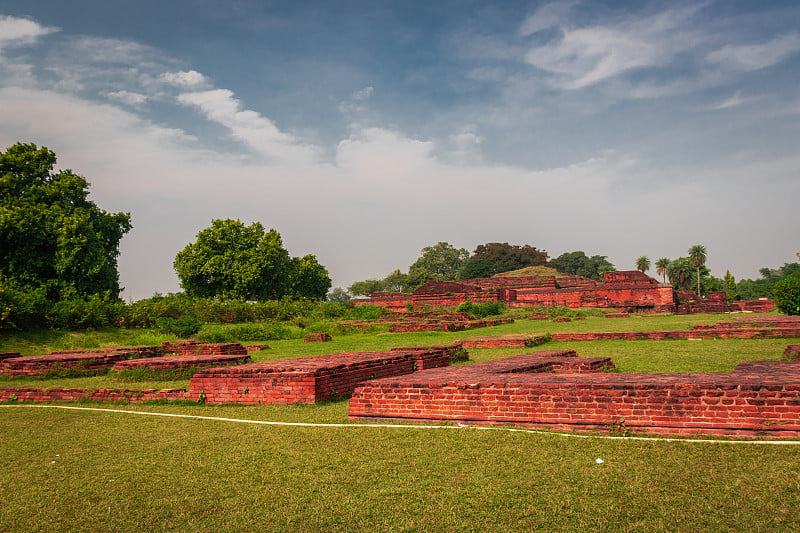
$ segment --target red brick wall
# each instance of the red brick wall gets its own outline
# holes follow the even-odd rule
[[[419,372],[409,376],[367,382],[358,387],[351,398],[349,415],[353,418],[376,418],[463,421],[478,423],[510,423],[533,427],[542,426],[561,430],[626,429],[664,434],[762,435],[800,437],[800,363],[780,362],[761,362],[743,363],[731,374],[691,374],[541,373],[544,369],[536,366],[536,358],[547,352],[476,364]]]
[[[248,363],[253,359],[248,355],[200,355],[170,356],[155,358],[124,360],[116,362],[112,368],[116,371],[130,370],[143,367],[153,371],[160,371],[179,370],[194,367],[200,368],[243,364]]]
[[[449,365],[451,357],[449,347],[424,347],[384,352],[343,353],[252,364],[230,367],[200,370],[190,379],[190,394],[193,399],[200,399],[202,395],[207,403],[236,403],[255,404],[278,403],[312,403],[351,394],[358,384],[370,379],[407,374],[422,368],[432,368]]]

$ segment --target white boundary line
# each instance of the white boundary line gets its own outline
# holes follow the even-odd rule
[[[444,425],[377,424],[354,423],[352,424],[332,423],[285,422],[239,419],[168,413],[162,413],[116,409],[81,407],[53,405],[11,405],[5,404],[0,406],[4,408],[45,408],[82,411],[107,412],[152,416],[179,418],[277,426],[335,428],[380,428],[403,429],[468,429],[502,431],[558,436],[570,438],[634,441],[715,444],[739,444],[800,446],[800,440],[792,441],[752,440],[690,439],[683,439],[663,437],[644,437],[576,434],[500,426]]]

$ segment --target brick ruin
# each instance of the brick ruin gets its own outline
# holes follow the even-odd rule
[[[375,293],[368,299],[355,301],[356,305],[379,305],[395,311],[404,311],[409,308],[442,307],[455,307],[466,301],[479,302],[498,301],[512,308],[533,306],[538,307],[564,306],[574,308],[584,307],[617,309],[626,312],[669,312],[683,314],[703,312],[720,312],[739,311],[766,312],[775,307],[772,302],[765,300],[728,303],[724,292],[712,293],[702,299],[690,291],[677,291],[669,284],[662,283],[636,270],[607,272],[603,282],[577,276],[564,274],[521,277],[503,277],[479,278],[454,282],[430,281],[418,288],[413,294],[391,293]]]
[[[480,424],[508,424],[568,431],[597,430],[639,431],[668,435],[697,435],[800,437],[800,363],[780,361],[740,363],[732,373],[605,373],[611,360],[576,357],[575,352],[565,350],[539,352],[470,365],[421,371],[407,376],[367,381],[356,388],[350,401],[349,417],[356,419],[378,419],[462,422]]]

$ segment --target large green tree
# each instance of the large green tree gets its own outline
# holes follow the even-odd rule
[[[643,273],[650,269],[651,263],[647,256],[641,256],[636,259],[636,269]]]
[[[292,259],[284,248],[280,234],[274,229],[266,231],[258,221],[246,227],[240,220],[212,220],[211,226],[199,232],[196,241],[188,245],[176,255],[174,266],[182,286],[189,296],[263,301],[288,296],[296,296],[320,299],[324,298],[330,286],[330,280],[324,267],[311,255]]]
[[[702,245],[697,244],[690,247],[688,251],[688,256],[691,263],[697,270],[697,295],[701,297],[701,287],[700,283],[701,279],[700,267],[704,266],[707,258],[707,249]]]
[[[56,156],[52,150],[32,144],[17,143],[0,154],[0,279],[4,284],[24,290],[44,290],[50,300],[98,294],[117,298],[120,290],[117,264],[119,241],[131,228],[130,215],[126,213],[108,213],[88,199],[89,185],[86,179],[70,170],[54,171]]]
[[[511,245],[507,243],[485,243],[477,246],[472,255],[464,264],[460,277],[466,279],[485,277],[490,277],[496,274],[516,270],[530,266],[545,265],[548,257],[546,252],[529,245]]]
[[[428,281],[435,280],[451,281],[456,279],[461,271],[465,262],[469,256],[469,252],[465,248],[457,249],[452,245],[446,242],[440,242],[434,245],[423,248],[420,256],[409,268],[405,290],[412,291]]]
[[[585,277],[599,281],[603,281],[605,272],[617,270],[608,260],[606,256],[597,255],[589,257],[582,251],[574,251],[565,253],[550,261],[550,265],[561,272]]]
[[[691,290],[694,283],[694,275],[695,275],[693,266],[688,258],[682,257],[675,260],[671,261],[667,268],[666,272],[670,282],[675,289],[680,290]]]

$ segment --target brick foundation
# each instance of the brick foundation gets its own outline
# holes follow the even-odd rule
[[[190,397],[185,389],[164,389],[160,390],[152,389],[139,390],[135,389],[111,389],[59,388],[22,388],[18,387],[0,389],[0,402],[19,401],[28,401],[41,402],[91,400],[105,402],[122,401],[137,403],[150,400],[186,400]]]
[[[422,368],[434,368],[448,365],[455,352],[462,350],[460,343],[449,347],[415,347],[384,352],[344,353],[250,364],[231,367],[200,370],[190,379],[190,395],[192,399],[217,404],[228,403],[261,404],[277,403],[282,404],[309,403],[350,395],[357,385],[366,380],[408,374]]]
[[[151,371],[165,371],[182,370],[190,368],[202,368],[233,365],[238,365],[248,363],[253,359],[248,355],[242,355],[236,354],[232,355],[220,354],[218,355],[198,355],[170,356],[153,358],[128,360],[115,362],[113,368],[116,372],[127,370],[132,370],[138,368],[145,368]]]
[[[429,370],[402,377],[369,381],[356,388],[350,402],[350,418],[455,421],[484,424],[512,424],[572,431],[625,429],[670,435],[716,434],[721,435],[800,437],[800,362],[743,362],[730,374],[708,373],[643,374],[597,373],[604,363],[592,358],[573,358],[552,350],[470,365]],[[571,372],[576,364],[579,371],[584,360],[584,372]],[[562,360],[560,370],[549,361]]]

